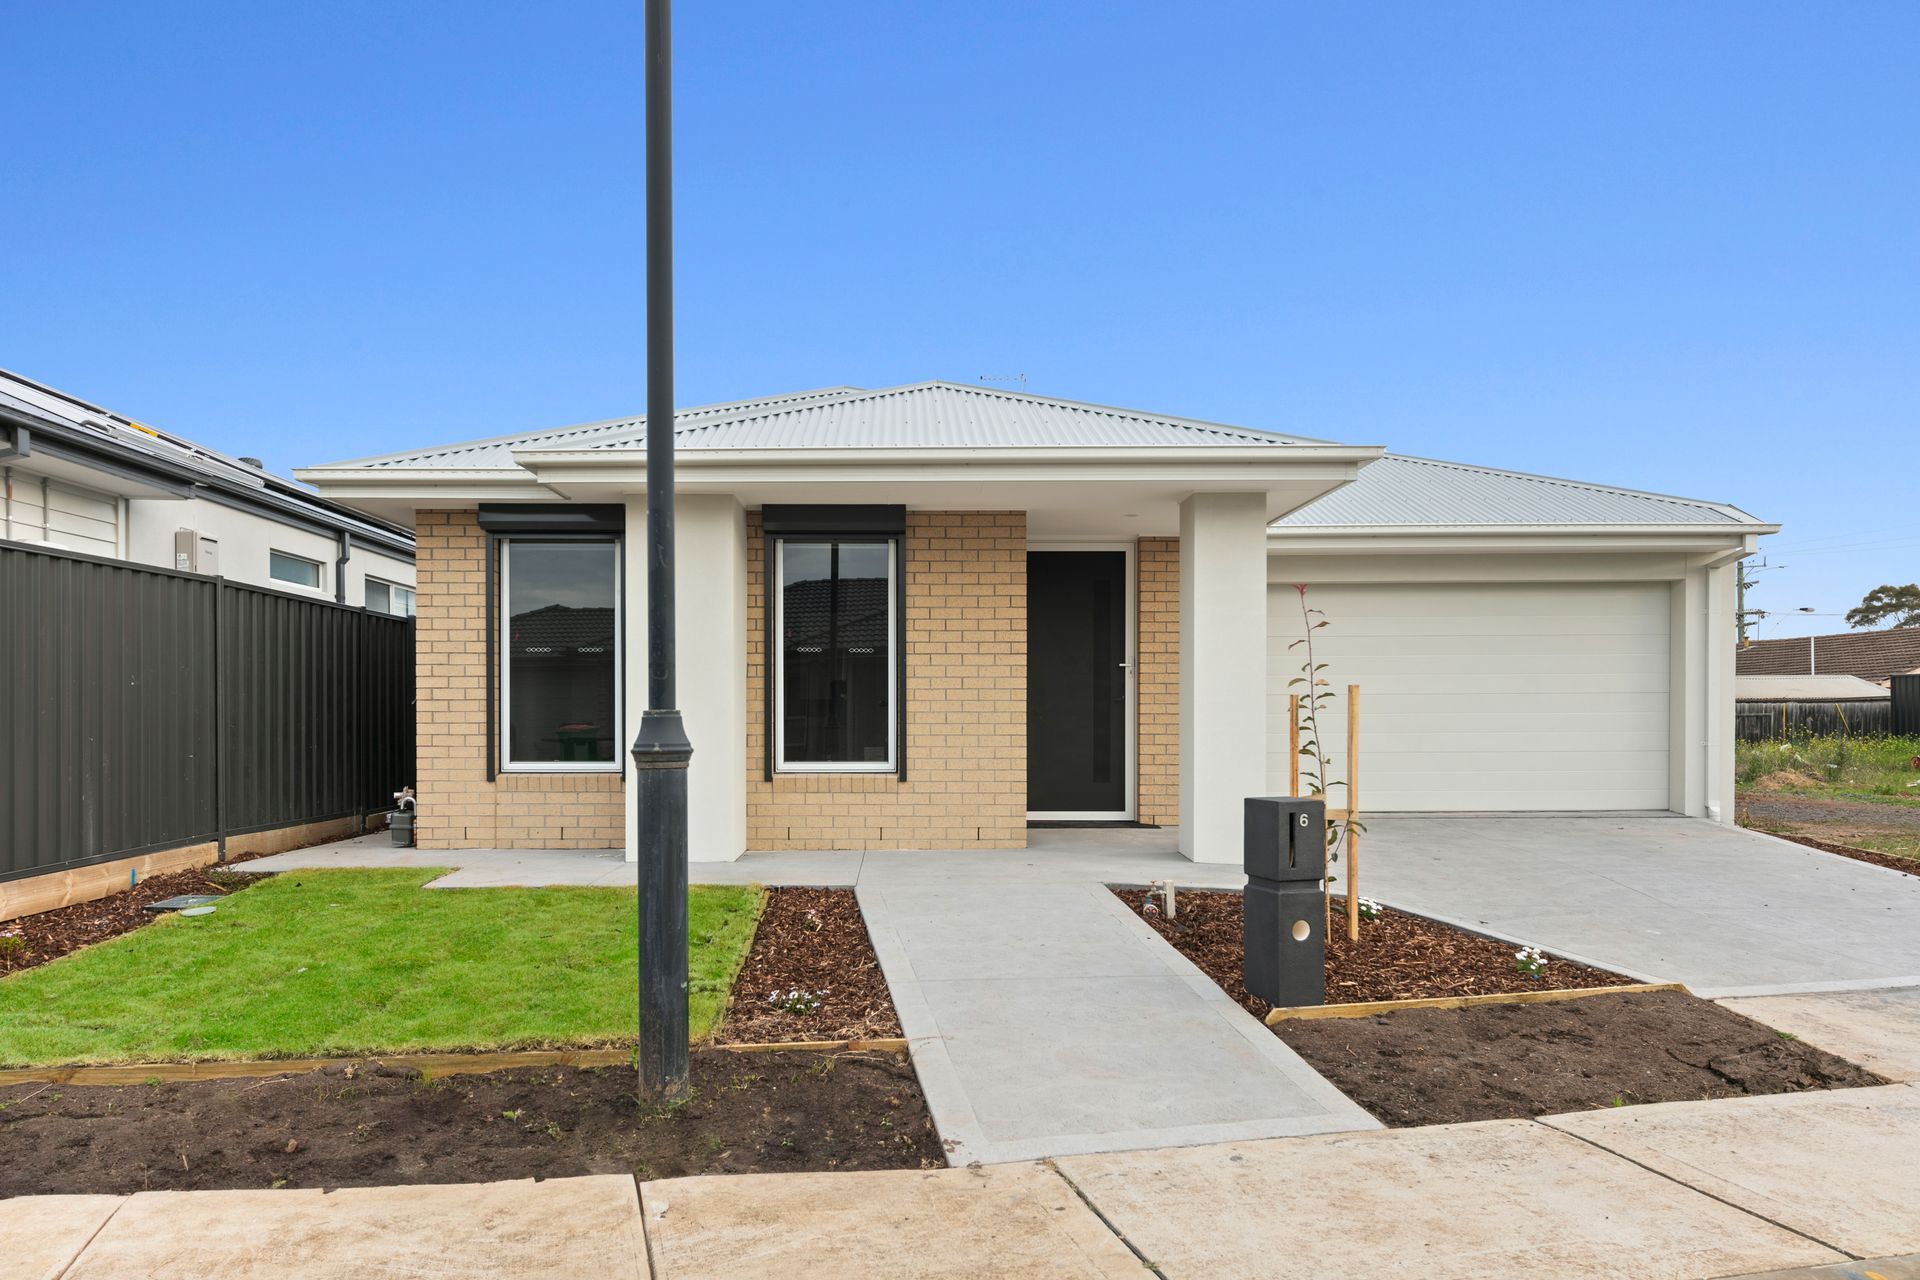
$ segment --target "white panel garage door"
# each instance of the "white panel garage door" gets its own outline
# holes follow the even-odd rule
[[[1308,589],[1309,604],[1324,611],[1329,625],[1315,633],[1316,655],[1341,698],[1323,736],[1336,763],[1345,757],[1345,685],[1361,685],[1362,811],[1665,810],[1669,804],[1668,591],[1664,584],[1476,585],[1319,586]],[[1277,584],[1270,593],[1269,780],[1284,789],[1287,776],[1286,698],[1306,651],[1287,646],[1302,633],[1297,589]]]

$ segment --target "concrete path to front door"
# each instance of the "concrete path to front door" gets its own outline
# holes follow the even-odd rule
[[[1580,959],[1645,980],[1683,982],[1697,994],[1713,998],[1920,986],[1920,877],[1840,857],[1755,832],[1679,816],[1402,816],[1368,818],[1360,855],[1361,893],[1394,906]]]

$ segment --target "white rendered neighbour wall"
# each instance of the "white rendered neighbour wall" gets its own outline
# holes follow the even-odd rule
[[[680,495],[676,505],[677,701],[694,754],[688,770],[689,860],[728,862],[745,851],[747,823],[746,772],[746,539],[744,510],[731,495]],[[624,733],[630,745],[647,705],[647,579],[645,549],[646,505],[644,496],[633,496],[626,503]],[[629,861],[638,858],[632,842],[637,814],[637,787],[628,769],[626,841]]]
[[[1193,861],[1240,862],[1245,799],[1265,793],[1267,593],[1265,498],[1260,494],[1208,493],[1190,495],[1180,506],[1180,851]]]

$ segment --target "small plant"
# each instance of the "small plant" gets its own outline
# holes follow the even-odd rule
[[[818,1011],[830,989],[811,991],[795,988],[782,992],[776,989],[769,994],[767,1002],[782,1011],[799,1015],[811,1014]]]
[[[823,923],[816,910],[808,909],[801,924],[804,931],[811,932],[817,932],[823,927]]]
[[[1377,901],[1366,897],[1360,897],[1357,908],[1359,917],[1363,920],[1370,922],[1375,920],[1382,914],[1382,907]]]
[[[1549,962],[1538,946],[1523,948],[1515,952],[1516,969],[1536,981],[1543,978]]]
[[[28,950],[28,945],[23,935],[17,930],[0,931],[0,962],[6,969],[11,970],[17,962]]]
[[[502,1118],[511,1121],[517,1121],[523,1113],[520,1109],[514,1109],[510,1110],[505,1110],[500,1113]]]

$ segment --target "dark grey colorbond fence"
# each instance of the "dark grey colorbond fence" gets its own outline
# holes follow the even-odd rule
[[[1920,674],[1900,674],[1891,677],[1892,733],[1920,736]]]
[[[256,831],[390,809],[394,791],[414,780],[413,627],[410,621],[224,580],[0,541],[0,880]]]

